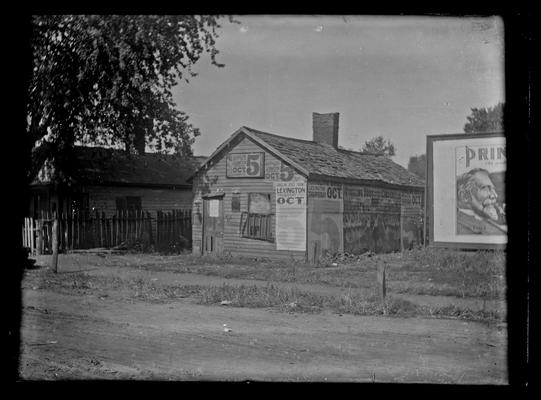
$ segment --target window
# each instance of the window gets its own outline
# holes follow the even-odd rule
[[[128,210],[130,211],[137,210],[141,210],[141,197],[137,196],[125,196],[123,197],[117,197],[116,200],[116,206],[117,210],[121,210],[124,211]]]
[[[241,220],[240,224],[241,228],[241,236],[249,238],[269,241],[274,242],[273,227],[273,214],[271,214],[271,195],[268,193],[249,193],[248,198],[248,212],[243,212],[241,215]]]

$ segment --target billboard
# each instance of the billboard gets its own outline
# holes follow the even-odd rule
[[[484,134],[460,134],[427,136],[427,209],[429,240],[431,246],[470,248],[503,248],[507,242],[507,225],[505,209],[505,192],[506,148],[505,137],[500,133],[486,133]]]

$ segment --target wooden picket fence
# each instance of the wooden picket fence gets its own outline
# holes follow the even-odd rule
[[[153,247],[159,250],[177,250],[191,247],[191,210],[156,211],[156,217],[152,216],[150,212],[141,210],[133,211],[118,211],[115,215],[106,217],[104,212],[95,211],[88,213],[75,213],[71,215],[60,214],[58,218],[59,236],[59,252],[81,249],[100,248],[128,248],[138,247],[143,250]],[[24,218],[23,235],[23,246],[28,247],[32,255],[47,254],[52,253],[52,223],[55,216],[44,214],[39,219],[29,218]]]
[[[191,210],[173,210],[170,212],[157,211],[156,226],[156,237],[155,242],[157,250],[162,250],[169,249],[173,250],[183,248],[191,248],[192,226]],[[182,241],[178,239],[182,237]]]

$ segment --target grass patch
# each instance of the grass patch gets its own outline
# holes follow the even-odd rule
[[[307,292],[294,288],[282,288],[269,284],[263,287],[242,285],[238,286],[224,284],[220,286],[210,286],[202,288],[199,297],[200,304],[211,305],[217,305],[224,301],[228,301],[229,306],[256,308],[275,308],[283,311],[294,312],[319,312],[325,309],[343,314],[362,315],[383,315],[395,317],[419,317],[452,318],[489,322],[503,321],[503,316],[498,311],[473,310],[456,306],[432,307],[418,305],[407,300],[389,297],[382,303],[375,295],[354,293],[350,291],[336,296],[328,296]]]
[[[506,261],[506,255],[504,251],[463,251],[427,248],[408,251],[403,254],[403,267],[391,272],[390,281],[401,281],[392,285],[397,293],[404,293],[438,295],[450,295],[454,296],[487,299],[505,299],[506,285],[505,277]]]
[[[387,280],[390,293],[395,293],[489,299],[505,300],[505,253],[501,251],[488,251],[468,252],[453,250],[424,248],[398,253],[344,258],[344,263],[317,265],[302,263],[293,260],[273,261],[264,259],[200,256],[190,255],[172,258],[171,263],[147,264],[141,267],[151,271],[167,270],[182,273],[193,273],[212,276],[218,276],[225,279],[237,279],[258,280],[270,282],[289,282],[324,285],[346,288],[366,288],[371,286],[376,277],[377,262],[383,259],[387,264]]]
[[[503,321],[501,313],[482,310],[474,311],[456,306],[434,307],[421,306],[409,301],[388,296],[385,302],[381,302],[374,294],[373,280],[369,289],[360,292],[346,289],[335,295],[326,295],[293,288],[284,288],[269,282],[265,285],[233,285],[225,284],[218,286],[158,284],[147,278],[123,279],[117,276],[95,276],[82,272],[58,274],[47,270],[26,276],[24,286],[36,289],[46,289],[73,295],[98,295],[112,291],[116,297],[152,302],[165,303],[188,297],[195,298],[199,304],[218,305],[225,300],[230,307],[271,308],[286,312],[315,313],[328,310],[343,314],[362,315],[383,315],[395,317],[417,317],[456,318],[479,321]]]

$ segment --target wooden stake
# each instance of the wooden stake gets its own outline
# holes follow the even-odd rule
[[[378,294],[380,298],[381,301],[385,301],[386,293],[386,266],[384,262],[380,260],[378,261],[377,270],[377,278]]]
[[[36,220],[37,241],[36,248],[37,255],[42,255],[43,253],[43,246],[42,227],[42,221],[38,219],[39,220]]]
[[[402,221],[402,217],[404,213],[402,211],[403,205],[400,205],[400,252],[403,253],[404,251],[404,246],[403,229],[404,227]]]
[[[52,229],[52,248],[51,267],[56,274],[58,271],[58,219],[56,215],[54,217]]]

